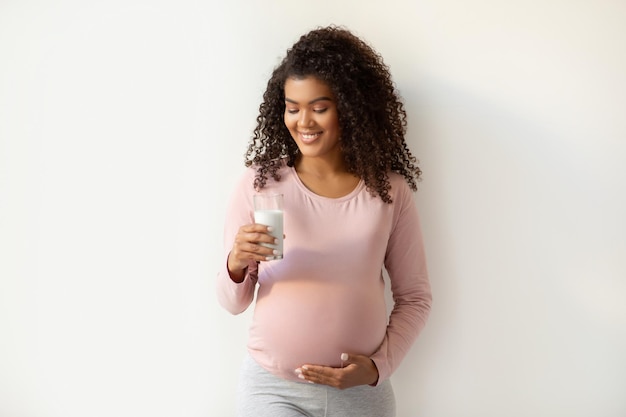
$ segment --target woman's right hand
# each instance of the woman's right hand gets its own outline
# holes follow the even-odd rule
[[[242,280],[246,269],[250,262],[255,262],[264,261],[275,254],[274,249],[266,246],[262,246],[261,243],[276,244],[277,240],[270,233],[271,229],[267,226],[259,224],[249,224],[240,227],[235,237],[234,243],[229,255],[227,264],[229,273],[233,279],[238,278]]]

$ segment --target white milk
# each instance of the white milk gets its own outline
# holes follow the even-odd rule
[[[278,240],[278,244],[274,245],[262,243],[263,246],[271,247],[278,250],[279,254],[270,258],[273,259],[283,259],[283,210],[255,210],[254,215],[255,223],[262,224],[273,228],[271,234]]]

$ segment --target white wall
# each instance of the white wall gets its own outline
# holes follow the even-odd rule
[[[233,318],[218,307],[213,293],[214,277],[221,261],[221,234],[227,194],[243,168],[242,157],[268,75],[286,49],[301,34],[318,25],[342,23],[370,41],[385,58],[406,101],[410,119],[409,142],[422,164],[425,176],[416,197],[422,213],[435,301],[429,324],[394,379],[399,417],[518,416],[620,417],[626,415],[626,223],[626,123],[623,114],[626,107],[626,3],[621,1],[493,0],[356,1],[237,1],[223,2],[131,0],[103,2],[0,1],[0,415],[10,417],[232,416],[237,372],[245,347],[249,312]]]

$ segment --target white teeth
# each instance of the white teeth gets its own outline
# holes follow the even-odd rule
[[[312,139],[320,135],[318,134],[320,133],[316,133],[314,134],[301,134],[304,139]]]

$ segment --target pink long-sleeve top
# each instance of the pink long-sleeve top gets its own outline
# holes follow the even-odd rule
[[[266,370],[285,379],[299,381],[293,371],[304,364],[339,366],[341,352],[369,355],[379,370],[379,383],[390,377],[406,354],[426,322],[431,307],[431,295],[418,212],[410,189],[401,175],[389,173],[391,204],[387,204],[367,191],[363,181],[349,194],[339,198],[321,197],[306,188],[292,167],[282,166],[280,182],[269,178],[261,193],[284,193],[284,259],[250,264],[243,282],[237,284],[230,278],[225,262],[239,227],[253,222],[254,168],[248,168],[242,177],[231,199],[225,226],[225,254],[223,266],[217,276],[217,293],[220,304],[232,314],[242,313],[252,302],[258,285],[254,313],[249,333],[248,349],[251,356]],[[385,303],[383,267],[388,271],[395,306],[388,317]]]

